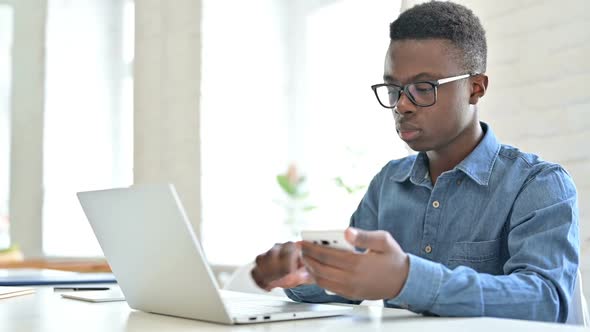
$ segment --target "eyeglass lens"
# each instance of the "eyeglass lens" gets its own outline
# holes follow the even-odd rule
[[[429,106],[435,103],[435,86],[427,82],[420,82],[407,85],[404,92],[411,101],[418,106]],[[401,95],[401,87],[391,86],[381,86],[376,89],[377,95],[382,104],[387,107],[395,107]]]

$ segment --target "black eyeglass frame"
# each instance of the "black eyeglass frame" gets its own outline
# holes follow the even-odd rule
[[[378,101],[381,106],[388,109],[392,109],[396,108],[401,96],[402,91],[414,105],[421,107],[428,107],[434,105],[437,101],[437,91],[439,86],[443,84],[467,78],[478,75],[480,73],[469,73],[451,77],[439,79],[440,80],[424,81],[419,81],[406,84],[402,86],[396,84],[386,83],[376,84],[371,86],[371,90],[372,89]],[[410,86],[423,83],[430,84],[434,90],[434,100],[431,104],[427,104],[423,105],[418,103],[417,102],[409,91]],[[377,92],[377,88],[384,87],[394,87],[399,88],[398,97],[394,106],[387,106],[383,104]]]

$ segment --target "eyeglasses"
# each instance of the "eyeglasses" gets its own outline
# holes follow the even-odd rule
[[[386,83],[373,85],[371,87],[375,94],[380,104],[385,108],[392,109],[396,107],[401,95],[402,91],[414,105],[421,107],[426,107],[434,105],[437,100],[437,89],[440,85],[478,75],[478,73],[474,73],[472,74],[467,74],[431,81],[423,81],[411,83],[402,86],[394,84],[390,84]]]

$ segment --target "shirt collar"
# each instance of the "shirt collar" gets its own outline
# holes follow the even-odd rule
[[[461,162],[454,169],[460,170],[480,185],[487,186],[490,178],[493,166],[500,150],[501,146],[490,127],[485,122],[480,122],[484,133],[484,137],[472,152]],[[409,179],[415,184],[422,183],[428,175],[428,162],[426,154],[421,151],[418,155],[409,157],[405,167],[400,167],[390,178],[397,182],[403,182]]]
[[[476,147],[456,168],[462,171],[476,182],[481,185],[487,186],[489,182],[494,164],[500,151],[501,146],[496,137],[491,129],[486,123],[480,122],[481,125],[484,132],[484,136],[480,143]]]
[[[425,153],[421,152],[416,155],[408,156],[389,179],[399,182],[404,182],[410,178],[413,183],[416,184],[423,182],[428,174],[428,166],[427,157]]]

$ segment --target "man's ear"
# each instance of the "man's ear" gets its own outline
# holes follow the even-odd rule
[[[476,105],[480,98],[484,96],[487,90],[488,83],[488,79],[487,75],[483,74],[479,74],[473,77],[472,77],[470,81],[471,92],[469,100],[469,104]]]

